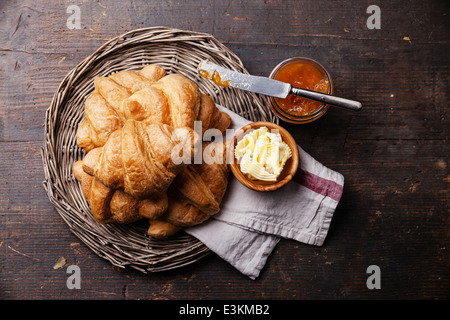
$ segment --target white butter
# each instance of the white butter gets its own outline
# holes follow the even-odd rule
[[[283,141],[281,135],[278,133],[270,133],[267,127],[262,127],[246,134],[238,143],[235,149],[235,156],[240,162],[240,168],[243,173],[247,175],[250,179],[254,179],[266,181],[276,181],[283,169],[287,160],[292,156],[292,153],[289,146]]]

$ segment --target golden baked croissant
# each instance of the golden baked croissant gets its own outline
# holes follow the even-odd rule
[[[144,218],[155,219],[165,213],[168,207],[168,199],[165,193],[156,198],[138,199],[127,194],[119,189],[115,190],[106,186],[98,179],[87,173],[83,168],[83,161],[76,161],[73,167],[73,172],[75,177],[81,184],[83,194],[91,208],[92,213],[95,219],[101,223],[117,222],[122,224],[126,224],[134,222]]]
[[[129,97],[134,93],[146,87],[150,86],[166,75],[166,70],[155,65],[148,65],[138,72],[132,71],[121,71],[108,77],[95,77],[94,82],[95,91],[85,100],[85,117],[78,128],[77,133],[77,144],[88,152],[96,147],[103,146],[106,142],[110,134],[122,126],[125,121],[126,117],[123,110],[123,100]]]
[[[178,175],[172,184],[169,189],[169,203],[166,213],[161,216],[150,219],[150,226],[148,230],[148,235],[158,238],[165,237],[178,231],[177,228],[193,226],[203,222],[220,210],[220,204],[227,188],[229,171],[225,159],[225,144],[213,143],[203,143],[203,152],[209,147],[214,161],[208,163],[204,161],[200,164],[191,165]]]
[[[165,192],[176,176],[187,164],[192,162],[195,152],[194,148],[199,138],[191,128],[174,128],[164,124],[149,124],[132,120],[127,120],[123,127],[113,132],[104,146],[96,148],[89,152],[83,160],[83,169],[89,174],[94,176],[106,186],[113,189],[123,189],[125,193],[138,198],[158,196]]]
[[[216,128],[222,131],[228,127],[231,120],[227,114],[219,111],[210,97],[200,92],[197,85],[187,78],[179,74],[166,75],[166,71],[162,68],[155,65],[150,65],[137,72],[133,71],[120,71],[108,77],[98,77],[94,79],[95,90],[85,101],[85,118],[80,125],[77,132],[77,144],[88,152],[94,148],[103,146],[111,134],[113,132],[122,126],[127,119],[132,119],[146,122],[167,124],[173,127],[187,127],[194,128],[194,120],[202,121],[203,131],[209,128]]]
[[[219,152],[215,162],[211,163],[204,162],[186,167],[184,171],[177,176],[169,191],[169,199],[165,193],[155,197],[140,199],[127,194],[120,189],[113,189],[106,186],[97,178],[87,173],[83,168],[83,161],[76,161],[73,167],[74,176],[81,183],[83,195],[90,205],[94,217],[101,223],[117,222],[123,224],[131,223],[146,217],[151,222],[148,230],[148,234],[159,239],[172,235],[183,227],[198,225],[219,211],[219,206],[227,187],[228,179],[228,167],[220,156],[223,152],[219,145],[212,152]],[[203,144],[203,150],[216,143],[212,142]]]

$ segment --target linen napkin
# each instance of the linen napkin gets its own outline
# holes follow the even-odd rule
[[[242,185],[234,176],[230,177],[228,188],[221,204],[221,211],[202,224],[185,229],[185,231],[200,240],[212,251],[232,265],[243,274],[254,280],[258,277],[274,247],[282,238],[295,240],[310,245],[321,246],[326,238],[334,212],[343,192],[344,178],[341,174],[326,167],[317,161],[298,146],[300,163],[297,173],[292,181],[282,188],[272,192],[259,192],[251,190]],[[223,107],[218,106],[220,110],[229,114],[232,120],[230,128],[236,131],[251,122]]]

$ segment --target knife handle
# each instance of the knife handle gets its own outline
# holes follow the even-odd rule
[[[299,96],[313,100],[336,106],[353,110],[358,112],[362,108],[362,104],[360,102],[322,93],[294,87],[292,87],[290,93]]]

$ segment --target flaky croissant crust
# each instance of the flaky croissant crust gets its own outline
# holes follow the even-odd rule
[[[138,71],[121,71],[108,77],[98,77],[94,79],[95,91],[85,100],[85,117],[79,126],[77,132],[77,144],[88,152],[96,147],[100,147],[104,145],[112,133],[123,126],[126,120],[131,119],[148,123],[157,123],[166,124],[175,128],[182,127],[194,128],[194,121],[201,121],[203,130],[210,128],[216,128],[223,131],[229,126],[231,120],[227,114],[219,111],[210,97],[200,92],[198,86],[187,78],[179,74],[173,74],[167,75],[164,69],[155,65],[149,65]]]

